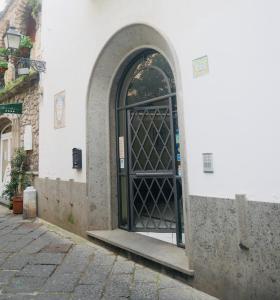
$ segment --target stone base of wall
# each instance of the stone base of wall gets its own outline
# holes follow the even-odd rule
[[[34,183],[38,193],[38,216],[47,221],[79,235],[86,237],[86,231],[88,228],[88,212],[86,190],[86,183],[78,183],[71,180],[69,181],[62,181],[59,179],[55,180],[36,178]]]
[[[192,261],[195,272],[194,286],[212,295],[224,300],[241,300],[245,299],[264,300],[280,299],[280,204],[267,203],[247,201],[241,205],[237,200],[210,198],[195,196],[190,196],[191,212],[192,254]]]
[[[243,200],[210,198],[197,196],[190,196],[191,218],[191,259],[192,267],[195,271],[195,277],[191,284],[198,289],[224,300],[272,300],[280,299],[280,204],[264,203]],[[35,178],[35,186],[38,191],[38,215],[42,218],[65,229],[85,237],[89,227],[88,218],[89,211],[86,184],[72,181],[66,181]]]

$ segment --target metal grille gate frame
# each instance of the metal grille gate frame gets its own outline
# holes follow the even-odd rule
[[[119,85],[116,109],[116,131],[117,141],[119,138],[119,114],[121,111],[125,112],[125,132],[123,132],[125,139],[124,143],[125,155],[125,165],[124,169],[120,169],[119,151],[119,147],[116,147],[117,161],[117,189],[119,205],[119,227],[123,229],[131,231],[168,232],[176,232],[177,240],[177,246],[184,247],[184,243],[182,239],[183,228],[183,222],[182,187],[181,177],[177,175],[176,156],[175,125],[175,119],[177,116],[176,93],[170,90],[168,94],[140,101],[136,103],[120,105],[120,99],[125,96],[122,91],[126,92],[128,86],[124,83],[124,79],[129,72],[123,75],[122,85]],[[149,160],[153,149],[148,154],[143,151],[146,161],[143,170],[135,168],[140,154],[133,153],[131,145],[133,140],[138,139],[132,135],[132,131],[137,133],[137,129],[131,130],[131,122],[134,114],[143,111],[156,111],[165,110],[165,118],[168,117],[168,121],[164,120],[159,128],[154,128],[155,136],[160,138],[161,145],[170,158],[167,169],[162,168],[157,170],[158,166],[163,166],[161,159],[163,150],[159,156],[156,165],[152,166]],[[135,221],[135,211],[134,207],[135,201],[135,194],[140,199],[142,206],[140,211],[138,211],[138,217],[145,209],[149,221],[140,228],[137,227]],[[159,196],[151,195],[152,185],[157,186],[158,194],[160,194],[166,203],[163,212],[158,214],[160,222],[156,224],[154,219],[150,218],[154,211],[159,210],[157,204]],[[120,183],[124,177],[127,183],[127,220],[122,226],[122,200]],[[175,227],[170,226],[171,222],[167,223],[162,217],[167,209],[172,210],[169,204],[173,197],[174,214],[173,223]],[[150,212],[146,205],[147,194],[144,199],[140,192],[140,184],[144,184],[148,194],[153,201],[154,206]],[[166,125],[166,121],[169,123],[167,140],[162,140],[160,132],[162,127]],[[165,185],[169,186],[170,194],[164,195],[163,186]],[[170,139],[170,150],[167,149],[166,144],[168,139]],[[134,60],[127,69],[128,71],[137,59]],[[157,146],[150,140],[153,148]],[[133,164],[132,154],[136,162]],[[146,135],[149,128],[145,128]],[[149,165],[150,169],[144,169]],[[161,228],[160,224],[166,224]],[[138,183],[134,183],[138,180]]]
[[[174,142],[172,114],[169,106],[145,106],[143,107],[136,107],[127,111],[128,136],[129,170],[130,198],[130,207],[132,230],[135,231],[172,232],[176,232],[176,221],[177,201],[175,165],[175,154],[173,146]],[[165,135],[161,133],[164,128]]]

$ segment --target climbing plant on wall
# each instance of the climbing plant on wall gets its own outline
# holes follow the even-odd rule
[[[42,5],[41,0],[28,0],[28,5],[31,9],[31,14],[34,19],[36,19],[41,11],[41,9]]]

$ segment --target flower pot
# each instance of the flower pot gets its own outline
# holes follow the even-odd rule
[[[27,47],[23,48],[20,48],[19,50],[20,56],[25,58],[29,58],[30,56],[31,49],[30,48],[26,48]]]
[[[12,200],[13,202],[13,213],[16,214],[22,214],[23,212],[23,196],[14,196]]]
[[[0,68],[0,74],[2,74],[6,72],[7,68],[1,67]]]

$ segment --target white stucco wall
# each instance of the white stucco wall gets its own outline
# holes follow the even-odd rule
[[[132,23],[144,23],[153,26],[167,37],[175,50],[180,64],[183,91],[178,91],[183,94],[185,105],[185,119],[188,161],[189,190],[191,194],[204,196],[233,197],[237,193],[246,193],[249,199],[273,202],[280,202],[280,157],[280,133],[278,129],[280,105],[279,73],[280,63],[278,56],[280,52],[280,41],[278,37],[280,22],[278,15],[280,5],[278,1],[248,0],[225,1],[219,0],[138,0],[61,0],[51,1],[43,0],[42,37],[43,58],[47,61],[47,72],[44,76],[44,97],[40,109],[40,177],[70,179],[85,182],[86,178],[86,98],[90,75],[96,59],[102,48],[112,35],[121,28]],[[54,95],[62,90],[66,90],[66,127],[58,130],[54,129]],[[209,59],[210,74],[196,79],[192,76],[192,60],[203,55],[208,55]],[[79,172],[72,170],[72,147],[83,148],[83,170]],[[202,155],[206,152],[212,152],[214,156],[214,174],[204,174],[202,168]]]

